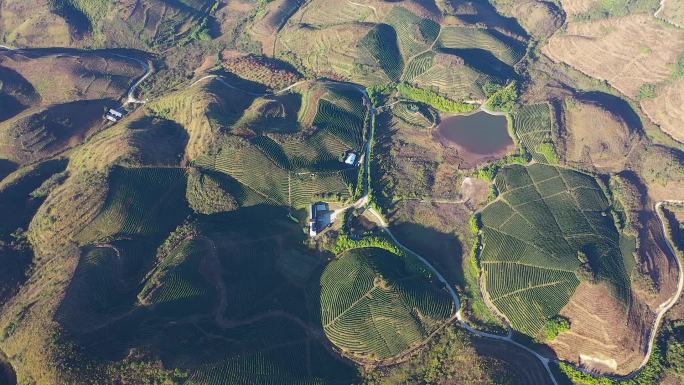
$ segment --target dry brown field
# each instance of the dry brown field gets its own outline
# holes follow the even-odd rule
[[[660,88],[656,97],[652,99],[642,100],[641,105],[643,110],[653,122],[659,125],[662,130],[676,140],[680,142],[684,143],[684,125],[681,123],[684,122],[684,77],[670,84],[667,84]]]
[[[5,0],[0,3],[0,41],[5,40],[8,44],[20,47],[30,46],[35,47],[68,46],[72,42],[69,24],[62,18],[50,12],[50,0]]]
[[[0,66],[13,70],[29,82],[41,98],[44,105],[75,100],[111,98],[117,99],[125,94],[135,78],[141,76],[144,71],[141,65],[132,60],[114,56],[110,54],[86,53],[43,53],[39,51],[22,52],[0,53]]]
[[[633,133],[621,117],[615,115],[598,105],[569,98],[565,102],[564,107],[565,121],[567,133],[566,144],[566,157],[569,162],[596,167],[603,170],[612,171],[619,171],[623,169],[633,148],[638,144],[638,135]]]
[[[570,319],[571,323],[570,331],[560,334],[550,345],[561,359],[575,362],[586,368],[600,372],[623,374],[628,374],[639,367],[644,357],[643,347],[644,343],[640,330],[652,320],[652,316],[646,312],[642,314],[633,314],[635,309],[627,309],[624,304],[614,298],[605,285],[594,285],[583,281],[577,288],[570,301],[562,310],[560,314]]]
[[[661,11],[657,13],[657,17],[661,18],[669,22],[679,26],[684,26],[684,3],[680,0],[663,0],[663,6]]]
[[[556,62],[561,62],[569,65],[592,77],[608,81],[613,86],[630,97],[635,97],[640,86],[646,83],[656,83],[667,79],[671,73],[670,64],[674,63],[677,57],[684,49],[684,31],[665,25],[650,15],[636,15],[606,19],[590,22],[569,22],[566,31],[552,36],[542,51]]]
[[[597,2],[597,0],[561,0],[562,7],[568,15],[572,16],[583,13],[590,9],[593,4]]]

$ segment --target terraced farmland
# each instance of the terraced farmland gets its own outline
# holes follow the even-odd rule
[[[516,165],[507,166],[498,174],[495,182],[501,197],[484,209],[481,215],[483,247],[479,255],[488,294],[492,302],[509,320],[514,328],[531,336],[537,336],[548,319],[556,315],[568,302],[583,277],[609,282],[616,298],[627,301],[630,284],[620,247],[620,234],[614,225],[608,202],[601,188],[593,177],[576,171],[537,163],[527,167]]]
[[[448,292],[429,282],[426,272],[399,256],[379,248],[359,248],[345,252],[327,266],[321,277],[321,319],[326,335],[338,348],[351,355],[374,359],[383,359],[397,355],[422,341],[451,315],[453,304]]]
[[[447,95],[451,98],[456,100],[473,99],[482,99],[484,96],[481,87],[490,77],[482,73],[477,69],[465,64],[461,58],[451,54],[443,53],[439,53],[430,59],[427,56],[420,55],[411,62],[406,73],[406,79],[410,78],[412,83],[419,84],[423,87],[435,89],[440,93]],[[430,67],[427,67],[429,59]]]
[[[386,24],[378,24],[375,28],[370,31],[359,43],[361,47],[365,48],[368,54],[375,59],[379,66],[391,81],[398,81],[403,73],[404,63],[400,50],[398,41],[397,32],[390,26]]]
[[[160,262],[154,273],[146,283],[139,295],[140,300],[147,305],[156,306],[157,311],[178,316],[200,312],[207,312],[211,310],[216,297],[214,289],[207,280],[200,272],[200,266],[203,260],[211,252],[210,245],[206,241],[199,239],[189,239],[182,243]]]
[[[395,29],[397,36],[401,53],[405,61],[421,52],[428,50],[439,34],[440,25],[433,20],[421,18],[403,7],[398,6],[393,8],[387,15],[384,20],[385,23],[391,25]]]
[[[175,168],[135,168],[114,167],[111,171],[108,179],[109,191],[104,208],[88,227],[79,235],[79,239],[86,242],[113,235],[122,235],[129,236],[138,235],[147,236],[162,233],[171,229],[182,220],[187,212],[187,206],[185,202],[186,177],[184,170]]]
[[[457,50],[468,49],[482,49],[490,52],[497,58],[508,65],[512,65],[516,63],[521,59],[525,52],[525,45],[517,40],[506,36],[494,30],[479,28],[451,26],[444,27],[440,35],[438,44],[442,48]]]
[[[317,111],[311,123],[311,128],[303,128],[301,132],[289,133],[264,133],[247,139],[236,136],[228,136],[223,139],[216,154],[204,156],[196,162],[198,166],[227,174],[266,200],[276,203],[300,207],[322,197],[344,200],[349,199],[351,189],[356,180],[357,168],[344,164],[341,159],[349,150],[359,153],[363,150],[364,136],[364,125],[366,112],[361,94],[356,90],[339,87],[330,87],[317,102]],[[307,108],[308,103],[304,103],[303,108]]]
[[[541,145],[545,143],[551,143],[552,139],[552,124],[550,108],[545,102],[540,104],[526,105],[517,110],[512,113],[513,127],[516,135],[522,144],[536,161],[547,163],[551,161],[543,153],[539,151]]]

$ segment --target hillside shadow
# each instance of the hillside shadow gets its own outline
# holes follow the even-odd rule
[[[0,218],[4,218],[0,223],[0,233],[6,232],[7,233],[11,232],[18,228],[27,229],[29,223],[44,200],[44,197],[34,197],[30,194],[40,187],[48,178],[57,173],[64,171],[68,163],[66,159],[56,159],[40,163],[29,173],[17,179],[16,182],[0,191]]]
[[[31,83],[20,74],[11,68],[0,66],[0,80],[2,83],[0,94],[0,121],[6,120],[20,113],[31,105],[40,102],[41,98]]]
[[[408,222],[404,222],[397,224],[392,224],[391,229],[399,241],[407,247],[425,258],[442,274],[454,285],[462,286],[466,284],[465,280],[463,266],[462,243],[460,239],[455,234],[442,232],[418,223]]]
[[[478,48],[441,48],[440,50],[445,53],[455,55],[463,59],[465,64],[487,75],[501,79],[503,83],[506,79],[516,79],[518,76],[513,68],[504,62],[500,60],[489,51]]]
[[[9,362],[5,354],[0,351],[0,384],[5,385],[16,385],[17,381],[16,374],[13,367]]]
[[[196,230],[201,237],[211,240],[220,264],[216,267],[228,295],[224,306],[215,307],[213,313],[194,313],[181,309],[172,315],[159,312],[155,306],[135,306],[128,312],[114,317],[103,327],[80,334],[65,333],[65,338],[77,342],[94,360],[121,360],[133,349],[145,349],[166,365],[177,367],[192,374],[195,370],[223,364],[227,358],[234,362],[253,363],[252,357],[259,358],[259,364],[267,368],[283,369],[281,378],[273,378],[270,383],[294,383],[294,378],[311,379],[325,378],[328,384],[340,385],[355,383],[358,379],[353,365],[336,354],[328,342],[316,315],[320,310],[320,293],[310,282],[319,282],[325,259],[321,257],[310,259],[318,265],[302,284],[293,285],[278,260],[292,253],[318,253],[303,246],[306,236],[299,227],[286,218],[287,207],[271,205],[258,205],[226,213],[197,217]],[[295,259],[289,271],[297,273],[302,261]],[[69,296],[84,296],[74,283],[74,290]],[[252,368],[239,366],[230,368],[233,372]],[[216,314],[222,314],[223,322],[218,322]]]
[[[506,341],[475,337],[472,341],[473,346],[479,355],[486,357],[490,357],[503,362],[504,368],[499,368],[502,372],[501,375],[511,380],[511,383],[531,385],[553,385],[554,383],[550,377],[543,364],[532,354]],[[544,353],[547,357],[556,357],[550,349],[546,349]],[[495,366],[494,371],[498,368]]]
[[[458,18],[469,24],[484,24],[493,28],[501,28],[524,37],[528,37],[528,35],[524,28],[519,24],[515,18],[504,16],[498,13],[495,7],[487,1],[468,1],[467,4],[475,8],[476,12],[472,14],[458,13],[456,14]],[[458,7],[459,0],[448,0],[454,7]]]
[[[598,105],[615,115],[620,116],[632,131],[643,133],[643,125],[639,116],[627,101],[617,96],[598,91],[591,91],[576,94],[577,99],[581,101],[593,103]]]
[[[0,181],[1,181],[10,174],[16,170],[17,170],[18,166],[18,165],[11,161],[4,159],[0,159]]]

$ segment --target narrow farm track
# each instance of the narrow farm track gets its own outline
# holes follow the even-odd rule
[[[116,56],[132,60],[137,62],[143,67],[145,71],[144,75],[133,84],[130,88],[127,94],[127,99],[125,104],[144,104],[146,101],[138,99],[135,96],[137,90],[142,82],[147,78],[154,72],[152,64],[150,62],[146,63],[139,59],[119,54],[114,54]]]

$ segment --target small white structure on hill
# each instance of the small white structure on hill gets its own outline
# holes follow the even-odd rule
[[[121,107],[114,109],[109,109],[105,116],[106,118],[107,119],[113,122],[118,122],[125,115],[126,115],[127,111]]]
[[[358,157],[356,153],[352,151],[351,151],[346,154],[344,159],[344,163],[348,165],[355,166],[357,165],[357,159]]]

